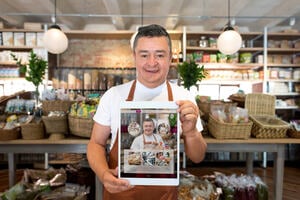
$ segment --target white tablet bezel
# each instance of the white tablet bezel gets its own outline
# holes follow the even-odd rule
[[[150,185],[175,186],[179,185],[180,171],[180,144],[179,121],[179,114],[177,111],[178,107],[176,103],[171,101],[167,102],[140,101],[139,102],[135,101],[126,101],[120,103],[120,122],[118,142],[118,165],[119,169],[118,173],[118,177],[122,179],[127,179],[131,185]],[[153,112],[175,114],[177,117],[177,131],[174,136],[176,144],[176,148],[170,150],[173,155],[173,161],[172,166],[173,172],[155,173],[151,172],[151,174],[147,174],[141,173],[144,177],[137,177],[140,173],[136,173],[135,176],[129,176],[130,174],[124,172],[124,162],[122,162],[123,157],[121,156],[127,149],[122,149],[122,131],[121,125],[122,127],[122,112],[124,117],[129,110],[133,110],[135,109],[143,115]],[[158,171],[160,166],[155,166]],[[159,175],[163,174],[163,176]],[[127,174],[127,176],[124,175]]]

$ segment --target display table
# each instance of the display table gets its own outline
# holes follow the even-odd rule
[[[274,199],[278,200],[282,200],[283,185],[284,167],[285,145],[288,144],[300,144],[300,139],[289,138],[277,139],[260,139],[234,140],[220,140],[212,138],[205,138],[208,145],[207,152],[247,152],[247,172],[252,175],[253,167],[253,152],[272,152],[274,155],[274,177],[273,181],[274,185],[273,192]],[[21,140],[0,141],[0,153],[8,153],[9,178],[9,187],[13,186],[15,183],[15,161],[14,154],[23,153],[86,153],[86,147],[89,139],[67,138],[69,139],[55,140],[55,141],[46,139],[38,140]],[[97,200],[101,199],[101,191],[97,190],[96,191]],[[97,178],[96,187],[99,188],[99,182]],[[183,145],[181,145],[181,151],[184,151]]]

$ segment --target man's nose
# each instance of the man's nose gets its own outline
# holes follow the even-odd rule
[[[154,55],[150,55],[148,59],[148,64],[151,65],[156,65],[157,63],[157,57]]]

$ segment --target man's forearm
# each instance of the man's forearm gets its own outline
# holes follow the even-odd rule
[[[185,152],[187,155],[193,162],[198,163],[202,161],[204,159],[206,151],[207,145],[200,132],[196,131],[192,134],[187,135],[189,136],[184,136],[183,135]]]
[[[97,176],[100,181],[102,181],[104,173],[108,170],[109,170],[109,167],[107,163],[106,154],[106,148],[91,141],[88,143],[87,150],[87,155],[88,161],[90,166]]]

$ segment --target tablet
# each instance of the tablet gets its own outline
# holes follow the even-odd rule
[[[133,185],[166,185],[175,186],[179,185],[179,169],[180,165],[179,154],[180,137],[179,132],[179,115],[177,111],[178,107],[175,102],[163,102],[143,101],[141,102],[133,101],[120,102],[120,122],[118,148],[118,164],[119,168],[118,177],[122,179],[127,179]]]

